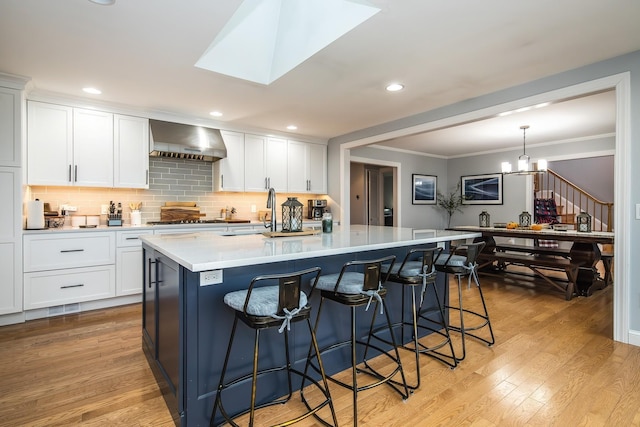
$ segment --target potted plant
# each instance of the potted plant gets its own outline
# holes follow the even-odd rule
[[[462,212],[464,198],[461,193],[461,185],[459,182],[456,187],[453,191],[446,195],[437,190],[436,198],[437,206],[441,208],[447,212],[448,216],[447,227],[450,227],[451,219],[453,215],[456,211]]]

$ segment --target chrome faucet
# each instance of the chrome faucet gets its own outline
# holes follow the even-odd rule
[[[268,197],[266,205],[267,209],[271,209],[271,216],[269,224],[266,221],[266,217],[263,221],[265,228],[270,228],[271,232],[277,231],[276,216],[276,207],[275,209],[276,201],[276,194],[274,188],[269,188],[268,193]]]

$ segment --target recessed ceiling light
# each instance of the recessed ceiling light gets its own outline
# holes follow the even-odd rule
[[[100,5],[113,5],[115,2],[115,0],[88,0],[91,2]]]
[[[404,89],[404,85],[397,83],[391,83],[393,84],[389,84],[386,88],[386,90],[392,92],[399,91],[403,89]]]
[[[82,90],[86,93],[98,95],[102,93],[99,89],[91,87],[86,87]]]
[[[299,128],[295,125],[290,125],[286,127],[288,128],[286,129],[291,130],[296,130]]]
[[[218,111],[213,111],[209,113],[211,114],[210,115],[215,117],[219,117],[223,116],[223,113],[222,113]]]

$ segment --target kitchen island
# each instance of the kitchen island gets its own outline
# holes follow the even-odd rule
[[[226,236],[210,232],[142,236],[144,267],[143,320],[143,348],[177,425],[186,426],[202,426],[208,423],[233,319],[233,312],[223,304],[223,296],[230,291],[247,288],[252,276],[291,271],[319,265],[324,273],[337,273],[345,261],[356,259],[365,259],[394,254],[400,263],[410,247],[448,246],[451,241],[471,239],[481,236],[478,232],[427,230],[373,226],[337,226],[332,233],[274,238],[256,234]],[[326,318],[331,320],[321,326],[317,336],[320,345],[348,334],[349,315],[346,310],[334,310]],[[233,348],[236,355],[244,353],[246,357],[235,357],[230,364],[230,372],[244,372],[251,362],[252,342],[249,331],[241,329],[235,339],[241,343]],[[291,332],[294,363],[303,366],[309,346],[308,338],[293,327]],[[349,355],[337,353],[324,363],[328,373],[340,372],[349,366]],[[267,335],[261,345],[266,363],[279,363],[280,350],[268,351],[272,341]],[[284,379],[258,390],[259,395],[273,397],[283,395]],[[399,310],[401,295],[399,287],[390,286],[387,297],[390,310]],[[239,406],[245,405],[249,390],[238,387],[236,400]],[[368,329],[369,316],[357,316],[363,319],[357,329],[363,333]],[[444,275],[438,280],[443,298],[447,297]],[[392,312],[392,321],[399,318],[400,312]],[[312,296],[310,305],[317,305],[317,299]]]

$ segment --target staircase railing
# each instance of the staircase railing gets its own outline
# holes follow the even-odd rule
[[[564,206],[564,212],[567,214],[578,214],[582,212],[588,213],[592,218],[592,230],[597,231],[613,231],[613,203],[601,201],[577,185],[566,179],[555,172],[549,169],[546,173],[535,176],[534,183],[534,187],[536,194],[545,193],[551,193],[555,199],[557,205]]]

